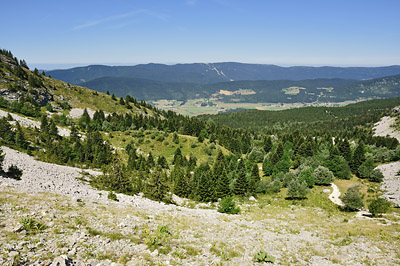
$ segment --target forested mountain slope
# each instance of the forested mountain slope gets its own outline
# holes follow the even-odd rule
[[[213,83],[226,81],[251,80],[299,80],[325,78],[329,79],[334,78],[361,80],[400,74],[400,66],[372,67],[310,67],[304,66],[282,67],[274,65],[250,64],[228,62],[223,63],[205,63],[183,64],[170,65],[158,64],[143,64],[131,66],[115,66],[93,65],[62,70],[52,70],[47,72],[53,77],[68,82],[76,84],[89,81],[101,77],[122,77],[147,79],[170,82]]]

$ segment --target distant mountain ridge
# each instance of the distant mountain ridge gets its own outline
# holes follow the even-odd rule
[[[222,82],[210,84],[181,83],[177,82],[167,82],[133,78],[104,77],[80,84],[82,86],[102,92],[108,91],[120,97],[124,97],[129,94],[140,100],[153,101],[164,99],[171,100],[180,100],[185,101],[189,99],[206,98],[212,98],[224,102],[238,102],[258,103],[262,102],[275,103],[281,102],[286,103],[302,102],[307,103],[318,102],[337,102],[349,100],[357,100],[371,98],[379,98],[400,97],[400,75],[386,77],[362,81],[343,79],[312,79],[295,81],[291,80],[253,80]]]
[[[329,79],[333,78],[350,79],[358,80],[378,78],[400,74],[400,65],[377,67],[332,67],[328,66],[318,67],[301,66],[283,67],[275,65],[257,64],[250,64],[231,62],[225,62],[221,63],[199,63],[170,65],[149,63],[130,66],[117,66],[93,65],[68,69],[46,71],[46,73],[57,79],[76,84],[86,82],[103,77],[115,77],[136,78],[169,82],[182,82],[206,84],[230,81],[247,80],[299,80],[323,78]]]

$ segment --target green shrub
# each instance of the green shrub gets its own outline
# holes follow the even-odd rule
[[[236,208],[235,203],[232,198],[233,197],[227,197],[223,198],[220,203],[218,208],[218,212],[222,213],[233,214],[237,214],[240,212],[240,208]]]
[[[327,168],[323,166],[319,166],[314,170],[313,174],[315,178],[315,184],[320,185],[328,185],[333,182],[334,178],[334,176],[332,172]]]
[[[107,198],[108,196],[108,199],[115,201],[119,201],[116,194],[113,192],[111,191],[109,192]]]
[[[20,169],[16,166],[15,165],[11,165],[8,169],[7,176],[10,178],[17,180],[21,180],[21,177],[23,173],[21,169]]]
[[[21,219],[21,223],[24,227],[26,230],[31,231],[36,233],[42,231],[46,229],[46,226],[42,223],[37,221],[31,217],[25,217]]]
[[[342,200],[345,205],[345,208],[350,211],[354,211],[360,209],[364,206],[363,200],[363,196],[360,192],[360,186],[361,185],[357,184],[348,188],[348,189],[344,195],[343,194]]]
[[[384,177],[380,169],[373,169],[369,177],[368,178],[369,181],[374,182],[378,182],[378,183],[382,182]]]
[[[261,262],[268,263],[274,263],[275,261],[275,257],[271,255],[268,255],[265,251],[261,250],[255,254],[253,258],[253,261],[256,262],[263,263]]]
[[[373,200],[372,200],[368,207],[369,210],[372,215],[375,216],[378,214],[380,214],[388,212],[391,206],[391,203],[385,199],[383,198],[378,198]]]

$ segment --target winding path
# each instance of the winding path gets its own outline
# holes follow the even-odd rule
[[[332,193],[329,195],[329,199],[335,204],[340,206],[344,206],[344,204],[339,197],[340,197],[341,193],[338,188],[334,183],[331,183],[331,185],[333,189]]]

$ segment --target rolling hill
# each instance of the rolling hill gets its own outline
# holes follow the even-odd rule
[[[305,66],[283,67],[274,65],[250,64],[228,62],[224,63],[205,63],[183,64],[170,65],[160,64],[143,64],[132,66],[116,66],[94,65],[61,70],[54,70],[45,72],[57,79],[76,84],[85,82],[102,77],[114,77],[137,78],[171,82],[184,82],[208,84],[227,81],[250,80],[300,80],[325,78],[329,79],[334,78],[362,80],[365,79],[370,79],[400,74],[400,66],[372,67],[311,67]]]

